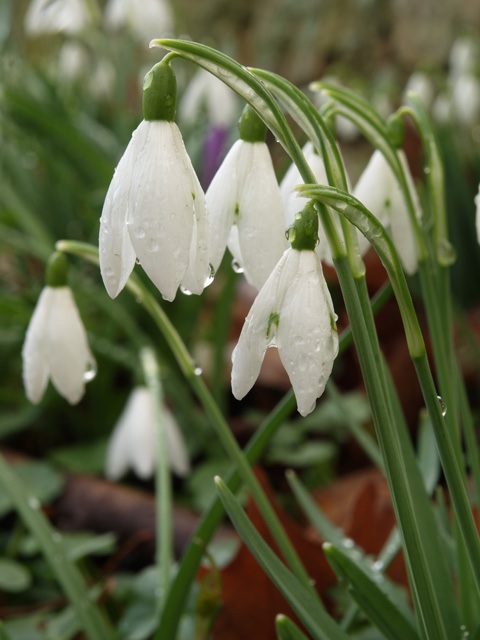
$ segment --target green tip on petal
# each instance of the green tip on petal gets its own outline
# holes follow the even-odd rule
[[[160,120],[167,121],[174,121],[176,109],[176,97],[177,89],[175,73],[171,67],[170,59],[167,61],[163,60],[157,64],[146,74],[143,85],[143,116],[145,120],[150,121]]]
[[[296,250],[310,250],[314,251],[318,243],[318,214],[312,201],[310,201],[302,211],[296,214],[294,224],[289,228],[287,238],[291,243],[292,248]]]
[[[265,142],[267,130],[266,126],[251,106],[247,104],[244,109],[238,123],[238,127],[241,139],[247,142],[255,143],[256,142]]]
[[[68,268],[68,261],[66,255],[62,252],[57,251],[52,254],[47,262],[46,271],[46,285],[49,287],[62,287],[67,286]]]

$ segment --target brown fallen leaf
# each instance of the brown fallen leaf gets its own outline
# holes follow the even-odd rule
[[[213,629],[212,640],[277,640],[274,622],[276,614],[283,613],[297,620],[295,615],[282,596],[258,564],[243,542],[232,562],[221,571],[222,585],[222,605]],[[385,480],[376,470],[366,470],[351,474],[337,482],[327,489],[318,492],[313,496],[335,525],[343,529],[346,535],[356,541],[369,554],[377,553],[387,538],[393,526],[394,518]],[[281,508],[263,472],[257,468],[256,472],[285,529],[316,586],[319,593],[331,611],[333,603],[329,597],[329,590],[336,583],[336,579],[322,551],[322,539],[312,527],[304,522],[301,516],[296,519],[289,517]],[[253,501],[249,501],[245,511],[256,529],[278,555],[277,549]],[[405,570],[400,560],[390,574],[402,584],[406,584]]]

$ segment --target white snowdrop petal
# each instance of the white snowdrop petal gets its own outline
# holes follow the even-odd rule
[[[280,184],[280,189],[285,209],[285,218],[286,226],[289,227],[294,221],[295,215],[304,208],[309,199],[299,196],[293,189],[304,182],[295,164],[292,163],[283,178]],[[315,152],[311,142],[307,142],[303,148],[303,152],[305,157],[319,185],[328,185],[328,181],[323,160],[321,156]]]
[[[216,271],[220,265],[227,245],[230,230],[235,221],[235,214],[238,202],[239,187],[237,166],[240,152],[242,148],[242,141],[237,140],[230,149],[207,189],[205,196],[209,220],[210,237],[209,242],[210,262]]]
[[[326,286],[320,262],[315,252],[301,251],[298,266],[298,271],[287,291],[280,315],[277,338],[280,357],[291,381],[296,396],[299,413],[304,416],[312,411],[316,401],[322,394],[332,370],[334,360],[338,352],[338,341],[336,330],[332,331],[333,315],[330,295]]]
[[[48,321],[47,334],[50,347],[47,357],[52,381],[59,393],[72,404],[79,402],[85,392],[85,375],[88,370],[95,366],[95,360],[89,348],[86,333],[71,291],[69,287],[53,288],[54,299]]]
[[[51,305],[53,289],[45,286],[40,295],[28,327],[22,351],[23,371],[23,379],[26,395],[32,403],[38,403],[42,398],[48,383],[49,371],[46,357],[50,346],[45,342],[44,338],[49,320],[49,312]]]
[[[243,143],[244,152],[239,159],[238,169],[239,175],[239,198],[238,229],[240,247],[246,279],[260,290],[286,248],[285,229],[282,201],[269,150],[265,143]]]
[[[288,281],[288,274],[284,273],[291,250],[286,250],[279,262],[265,284],[259,292],[247,316],[238,341],[232,355],[232,393],[238,400],[242,399],[252,387],[258,377],[265,352],[268,346],[275,346],[276,327],[275,316],[281,308]],[[286,271],[290,272],[291,267]]]
[[[99,255],[101,275],[108,294],[114,299],[123,288],[134,267],[136,255],[131,242],[126,224],[127,220],[129,195],[132,187],[131,177],[137,157],[143,153],[148,139],[149,128],[143,120],[134,132],[128,146],[118,164],[107,192],[100,220],[99,247]]]
[[[178,477],[186,477],[190,472],[191,468],[185,442],[181,431],[170,411],[165,409],[163,416],[168,453],[171,469]]]
[[[59,32],[72,33],[76,33],[82,30],[89,22],[89,14],[84,0],[64,0],[61,2],[53,2],[50,0],[32,0],[25,16],[24,25],[27,34],[36,36],[44,34]]]
[[[155,453],[154,412],[153,397],[149,389],[144,386],[139,386],[133,390],[122,413],[114,427],[107,449],[106,465],[105,472],[107,477],[113,480],[117,480],[126,473],[130,465],[134,470],[140,478],[148,478],[153,474]]]
[[[193,207],[194,195],[190,178],[189,160],[179,130],[175,123],[164,121],[150,121],[144,123],[147,135],[143,151],[135,160],[131,173],[131,187],[128,199],[127,228],[134,250],[143,268],[165,299],[172,301],[188,267],[193,223]]]
[[[190,163],[190,173],[192,188],[192,193],[194,194],[193,207],[193,225],[190,246],[188,267],[182,283],[185,288],[195,294],[201,294],[210,275],[209,248],[209,222],[207,214],[206,199],[193,167]]]

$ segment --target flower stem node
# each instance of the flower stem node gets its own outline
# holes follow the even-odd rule
[[[265,142],[266,139],[267,127],[251,106],[247,104],[244,109],[238,123],[239,134],[241,139],[247,142],[253,143],[258,142]]]
[[[145,75],[143,86],[143,99],[142,104],[144,120],[149,121],[163,120],[170,122],[175,120],[177,86],[175,73],[171,67],[170,61],[160,61]]]
[[[287,239],[291,242],[292,248],[299,251],[304,250],[309,250],[314,251],[318,243],[318,232],[319,228],[318,215],[313,202],[309,202],[301,212],[297,213],[293,224],[288,230],[287,235]]]
[[[334,360],[338,352],[338,333],[336,327],[336,317],[319,258],[315,251],[289,248],[284,253],[274,270],[258,294],[247,317],[237,345],[232,355],[232,390],[235,397],[240,400],[249,392],[258,376],[266,350],[270,347],[277,347],[282,362],[288,374],[296,396],[299,413],[304,417],[314,410],[316,401],[322,394],[332,370]]]
[[[67,286],[68,270],[68,260],[65,254],[60,251],[55,251],[50,257],[47,263],[46,270],[46,285],[53,288],[58,287],[63,287]]]

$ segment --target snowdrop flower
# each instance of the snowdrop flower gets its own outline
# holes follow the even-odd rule
[[[66,260],[63,254],[53,254],[47,272],[47,284],[41,293],[28,327],[22,352],[23,366],[23,379],[27,397],[35,404],[40,403],[50,378],[59,393],[71,404],[77,404],[84,394],[85,384],[96,375],[96,361],[89,348],[85,329],[70,288],[66,284]]]
[[[415,93],[418,97],[426,110],[430,110],[434,101],[435,93],[433,84],[431,78],[425,73],[421,71],[415,71],[409,78],[404,91],[404,97],[410,92]]]
[[[33,0],[30,4],[25,17],[24,26],[26,33],[32,36],[61,32],[72,34],[80,32],[90,21],[90,17],[88,9],[84,0]]]
[[[176,83],[174,74],[168,62],[161,61],[145,77],[143,107],[145,119],[139,125],[118,165],[107,193],[100,221],[99,250],[101,274],[108,293],[113,299],[122,290],[137,260],[166,300],[174,300],[179,285],[193,293],[200,294],[209,279],[210,271],[208,260],[208,224],[204,194],[187,153],[179,129],[174,122]]]
[[[452,97],[453,111],[456,117],[461,124],[467,126],[473,126],[478,123],[480,115],[480,81],[476,76],[470,73],[463,73],[453,79],[452,86]]]
[[[295,216],[304,205],[308,202],[308,198],[299,195],[294,189],[298,185],[304,183],[296,164],[292,163],[285,174],[280,184],[280,190],[284,205],[285,221],[287,228],[291,226],[295,220]],[[315,150],[311,142],[307,142],[303,148],[303,153],[319,185],[329,185],[328,180],[323,159]],[[324,234],[320,234],[319,241],[316,247],[316,251],[319,256],[320,260],[332,265],[333,261],[330,247]]]
[[[321,396],[332,370],[334,360],[338,352],[338,336],[336,326],[336,317],[319,258],[314,249],[318,232],[318,216],[313,206],[309,203],[295,223],[295,238],[291,247],[286,250],[275,268],[255,299],[246,319],[237,345],[232,355],[232,390],[235,397],[240,400],[249,392],[258,376],[266,350],[270,347],[277,347],[282,362],[288,374],[296,396],[299,413],[304,417],[314,409],[316,400]]]
[[[476,228],[477,240],[480,245],[480,183],[479,186],[478,192],[474,199],[474,201],[476,208]]]
[[[240,139],[232,146],[206,192],[206,199],[210,222],[210,263],[215,270],[220,266],[227,245],[234,258],[237,271],[243,270],[247,281],[258,289],[262,287],[286,247],[283,217],[283,205],[271,158],[265,141],[266,127],[249,105],[244,111],[239,123]]]
[[[107,477],[112,480],[118,480],[131,467],[140,478],[147,479],[153,475],[156,462],[156,440],[155,399],[150,389],[144,386],[138,386],[132,392],[122,413],[115,426],[108,445],[105,472]],[[164,421],[166,441],[171,468],[176,475],[183,477],[189,474],[190,465],[184,441],[180,430],[173,416],[164,406],[162,420]]]
[[[135,0],[109,0],[105,9],[104,21],[107,28],[114,30],[127,26],[136,37],[143,42],[148,43],[155,37],[159,37],[163,34],[173,31],[174,21],[173,13],[169,4],[164,0],[142,0],[140,3]]]
[[[417,270],[417,256],[415,235],[403,193],[393,172],[382,153],[376,149],[370,160],[359,179],[353,191],[353,195],[385,226],[390,228],[391,236],[405,270],[410,276]],[[421,218],[421,210],[417,194],[404,152],[399,149],[398,154],[400,162],[404,169],[408,187],[414,201],[417,219]]]
[[[237,115],[238,109],[238,102],[235,94],[226,84],[205,69],[200,68],[191,80],[183,94],[179,106],[179,117],[181,121],[188,123],[195,123],[202,108],[205,108],[208,120],[212,126],[230,127]]]

